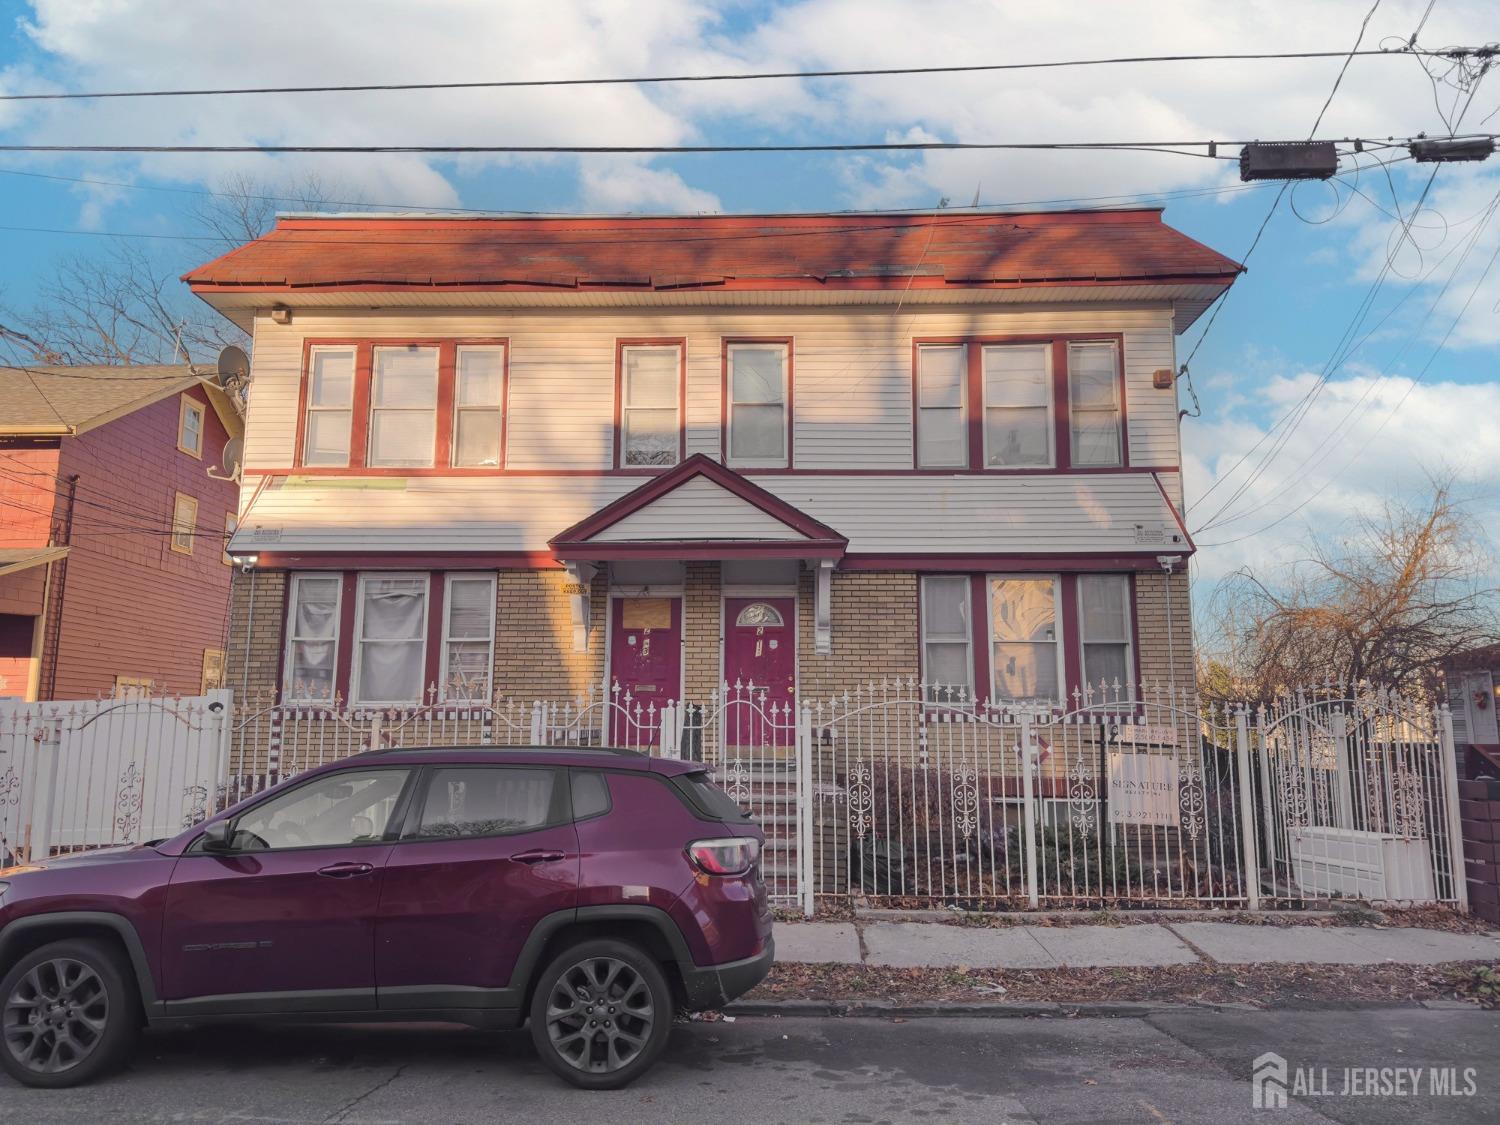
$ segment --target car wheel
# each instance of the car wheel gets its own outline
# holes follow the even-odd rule
[[[59,1088],[84,1083],[121,1063],[139,1033],[138,993],[133,974],[118,951],[104,943],[83,938],[50,943],[22,957],[0,981],[0,1064],[13,1078],[28,1086]]]
[[[658,963],[631,943],[613,940],[593,940],[569,948],[551,962],[538,978],[530,1009],[531,1036],[542,1062],[566,1081],[586,1089],[615,1089],[633,1081],[652,1066],[666,1046],[674,1014],[672,993]]]

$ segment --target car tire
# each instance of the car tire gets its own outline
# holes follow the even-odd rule
[[[69,939],[50,943],[23,956],[0,980],[0,1066],[22,1085],[59,1089],[86,1082],[121,1065],[137,1038],[140,1026],[139,992],[134,974],[122,952],[108,943],[90,939]]]
[[[580,1088],[600,1090],[622,1088],[650,1069],[664,1050],[674,1018],[675,1000],[660,965],[640,948],[626,941],[605,939],[582,942],[561,952],[539,973],[529,1011],[531,1037],[541,1061],[558,1076]]]

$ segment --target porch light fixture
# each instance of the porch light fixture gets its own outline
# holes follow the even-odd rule
[[[230,556],[233,563],[244,573],[248,573],[255,568],[258,563],[259,558],[258,554],[249,554],[245,555],[234,555]]]
[[[1242,181],[1275,180],[1329,179],[1338,172],[1338,155],[1333,141],[1286,142],[1257,142],[1245,144],[1240,153],[1240,175]]]
[[[287,306],[279,304],[272,307],[271,312],[271,317],[274,323],[281,325],[289,325],[292,321],[292,310]]]

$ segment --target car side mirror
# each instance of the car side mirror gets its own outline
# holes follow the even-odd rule
[[[232,850],[232,829],[229,821],[216,821],[206,826],[201,837],[201,847],[204,852],[228,852]]]

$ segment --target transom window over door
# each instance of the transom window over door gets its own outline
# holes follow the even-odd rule
[[[364,573],[359,577],[353,695],[357,704],[421,703],[423,699],[428,578],[425,574],[381,575]]]
[[[499,467],[501,458],[504,382],[506,351],[505,346],[460,346],[456,349],[452,465],[459,467]]]
[[[745,343],[729,343],[726,352],[727,459],[730,464],[769,467],[787,466],[789,458],[789,382],[790,346],[784,343]]]
[[[666,467],[678,463],[681,439],[679,408],[683,354],[680,345],[623,345],[621,349],[621,435],[621,465],[628,467]]]
[[[431,467],[434,463],[438,390],[438,351],[436,347],[404,346],[374,348],[370,395],[370,425],[367,464],[377,467]]]
[[[968,462],[967,417],[965,402],[967,395],[967,348],[962,345],[923,345],[918,348],[916,463],[919,468],[967,467]]]
[[[310,353],[302,463],[309,466],[347,467],[350,463],[356,354],[354,347],[340,348],[316,347]]]
[[[997,701],[1060,701],[1061,652],[1058,640],[1058,580],[1054,577],[1013,577],[991,576],[988,581],[992,646],[993,698]]]
[[[982,350],[985,464],[989,468],[1048,467],[1054,465],[1051,369],[1049,344],[986,346]]]
[[[1070,439],[1072,464],[1080,466],[1119,466],[1123,464],[1122,413],[1119,399],[1118,354],[1113,342],[1099,343],[1072,343],[1068,349],[1069,399],[1071,416]]]

